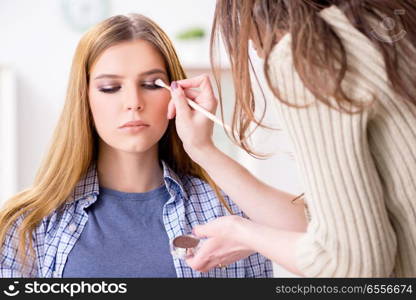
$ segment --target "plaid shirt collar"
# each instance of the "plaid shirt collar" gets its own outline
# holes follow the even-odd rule
[[[92,163],[84,177],[78,182],[71,195],[70,200],[66,203],[69,204],[79,201],[85,201],[84,205],[87,207],[96,201],[97,197],[88,197],[91,196],[97,196],[99,193],[99,185],[98,174],[97,170],[96,163]],[[177,193],[181,194],[183,199],[188,199],[187,193],[183,185],[182,179],[171,169],[165,161],[161,160],[163,171],[163,175],[164,181],[169,193],[173,195]]]

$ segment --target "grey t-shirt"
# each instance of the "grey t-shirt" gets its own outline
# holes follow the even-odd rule
[[[169,240],[163,224],[162,214],[163,206],[171,198],[164,184],[163,186],[145,193],[125,193],[101,187],[97,201],[86,209],[88,220],[79,239],[74,246],[69,255],[63,271],[63,277],[177,277],[169,247]]]

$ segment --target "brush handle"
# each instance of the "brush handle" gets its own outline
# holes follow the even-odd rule
[[[208,118],[219,125],[223,127],[231,133],[231,128],[227,125],[225,124],[219,119],[214,115],[203,108],[195,102],[187,98],[188,99],[186,99],[189,105],[194,109],[205,115]]]

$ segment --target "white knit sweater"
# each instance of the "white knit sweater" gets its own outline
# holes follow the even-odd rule
[[[291,36],[287,35],[276,45],[271,54],[269,65],[273,83],[289,102],[300,105],[314,102],[309,108],[296,109],[276,101],[283,125],[293,142],[295,154],[305,190],[305,198],[312,218],[304,237],[299,241],[296,254],[299,268],[307,277],[387,277],[391,276],[406,277],[416,277],[416,107],[395,94],[389,86],[382,56],[369,40],[352,26],[342,12],[334,6],[322,11],[321,15],[338,33],[346,47],[349,70],[343,85],[349,96],[364,101],[377,100],[370,108],[359,114],[342,113],[316,101],[311,92],[307,90],[294,69],[291,48]],[[404,60],[411,71],[416,72],[415,57]]]

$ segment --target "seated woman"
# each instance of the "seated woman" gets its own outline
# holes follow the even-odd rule
[[[171,42],[164,32],[152,21],[142,15],[113,16],[90,29],[79,43],[73,61],[65,105],[53,137],[52,144],[32,187],[16,195],[7,202],[0,213],[0,277],[251,277],[272,277],[272,263],[257,253],[228,266],[215,268],[207,273],[197,272],[188,267],[185,261],[172,255],[170,245],[175,237],[192,232],[193,227],[227,214],[227,209],[241,216],[241,211],[224,195],[202,169],[188,157],[176,132],[174,120],[168,121],[167,114],[171,93],[153,83],[158,77],[167,83],[186,78]]]

